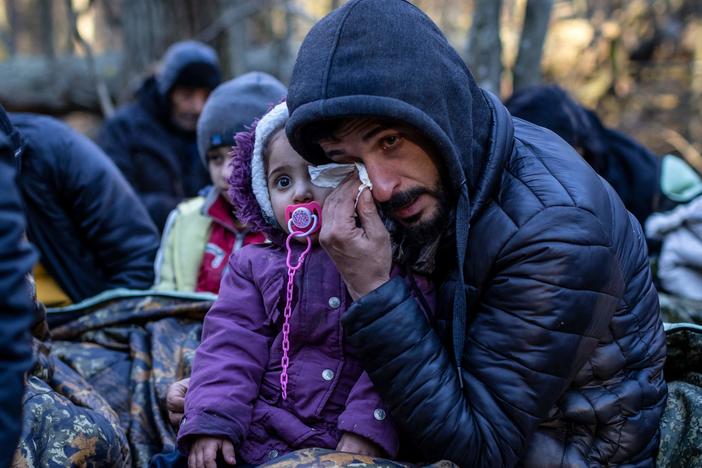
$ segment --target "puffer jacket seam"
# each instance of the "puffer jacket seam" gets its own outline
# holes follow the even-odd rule
[[[559,208],[577,209],[586,212],[601,224],[601,222],[593,212],[585,208],[574,205],[569,205],[555,204],[546,206],[541,209],[537,210],[533,213],[521,224],[516,224],[517,229],[508,237],[498,251],[495,257],[498,260],[503,257],[503,252],[505,248],[512,240],[516,235],[520,233],[521,229],[534,219],[536,217],[545,211],[550,209]],[[507,214],[501,204],[498,204],[501,210]],[[606,246],[606,247],[610,249],[612,248],[611,244]],[[622,273],[620,267],[619,269],[620,273]],[[585,244],[589,246],[593,244]],[[611,237],[609,239],[611,243]]]
[[[492,200],[495,205],[504,215],[517,230],[520,226],[517,221],[510,216],[510,215],[497,200],[494,199]]]
[[[505,440],[505,439],[499,431],[495,431],[493,424],[490,423],[491,419],[486,416],[478,407],[477,405],[470,406],[474,412],[482,418],[485,424],[477,425],[482,428],[487,427],[494,440],[500,440],[502,443],[502,445],[509,446],[509,441]],[[505,418],[512,422],[510,418],[505,414]],[[493,393],[490,388],[490,394],[494,397]],[[501,399],[497,398],[497,400],[502,401]],[[486,437],[482,436],[481,438],[483,439]]]
[[[573,335],[583,337],[584,335],[580,333],[570,332],[562,330],[553,329],[543,326],[539,323],[534,320],[525,318],[513,312],[505,310],[499,307],[492,305],[488,305],[483,301],[483,305],[488,307],[490,309],[497,310],[512,316],[518,319],[531,325],[535,325],[542,329],[546,330],[550,332],[558,333],[566,335]]]
[[[472,337],[470,337],[469,340],[479,347],[488,352],[492,353],[501,357],[506,360],[510,360],[514,362],[526,370],[560,380],[565,380],[565,377],[552,374],[544,371],[538,370],[528,366],[522,361],[518,359],[513,356],[508,356],[476,340]],[[541,419],[542,418],[522,410],[524,413],[528,414],[533,417]]]
[[[612,454],[615,454],[621,450],[621,443],[623,427],[626,420],[626,416],[622,410],[621,403],[622,397],[615,389],[611,388],[607,385],[603,385],[602,387],[604,391],[610,393],[616,397],[615,403],[617,410],[617,414],[622,415],[622,424],[620,424],[617,430],[617,438],[616,442],[608,438],[607,438],[614,446]],[[639,390],[641,390],[641,387],[639,383]],[[640,395],[644,393],[641,391]],[[600,436],[603,438],[605,436]],[[610,456],[608,459],[612,457]]]
[[[574,206],[579,207],[575,200],[572,194],[568,190],[565,186],[555,175],[551,170],[544,162],[540,156],[541,155],[534,154],[536,159],[550,175],[562,188],[571,200]]]
[[[513,178],[520,183],[529,190],[530,193],[538,200],[542,207],[546,207],[547,206],[544,202],[539,195],[536,194],[532,187],[518,177],[510,170],[509,166],[505,166],[505,173]]]
[[[514,278],[526,279],[530,279],[536,282],[547,285],[571,291],[582,292],[588,292],[596,294],[601,294],[617,300],[621,298],[603,291],[598,291],[587,289],[580,289],[568,286],[561,285],[532,277],[525,276],[513,274],[508,275],[504,275]],[[587,245],[582,246],[587,248]],[[573,245],[579,245],[578,243]],[[596,247],[602,247],[601,245]]]
[[[636,307],[632,307],[627,304],[626,308],[628,315],[632,316],[636,323],[636,327],[635,334],[637,340],[642,346],[647,347],[651,344],[649,343],[645,343],[644,332],[649,329],[643,327],[641,319],[635,311]],[[614,340],[618,345],[618,340]],[[655,323],[652,327],[657,325]]]

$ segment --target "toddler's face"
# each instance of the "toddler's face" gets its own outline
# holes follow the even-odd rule
[[[287,232],[287,223],[285,213],[286,208],[290,205],[295,204],[307,203],[315,201],[322,205],[327,196],[334,189],[318,187],[312,184],[310,178],[308,170],[309,165],[290,145],[283,129],[281,129],[272,136],[268,146],[267,183],[272,206],[277,222]],[[312,239],[316,240],[317,234]]]

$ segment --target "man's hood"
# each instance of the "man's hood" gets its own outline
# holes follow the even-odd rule
[[[231,163],[232,171],[228,180],[229,184],[229,193],[237,218],[252,230],[265,233],[269,239],[281,245],[285,237],[284,232],[275,219],[268,191],[265,170],[264,153],[272,136],[284,127],[288,117],[287,109],[284,103],[280,103],[263,116],[260,120],[254,121],[247,130],[236,134]]]
[[[314,164],[326,161],[320,147],[308,139],[308,130],[315,121],[351,116],[372,116],[398,120],[412,125],[430,138],[445,161],[455,197],[463,190],[473,191],[477,186],[490,134],[491,112],[486,98],[459,55],[450,45],[439,29],[422,11],[404,0],[352,0],[318,22],[307,35],[300,49],[291,80],[288,96],[288,104],[291,114],[287,127],[288,136],[294,148]]]
[[[243,131],[274,105],[282,101],[286,94],[286,88],[282,83],[272,76],[261,72],[250,72],[220,85],[210,94],[198,121],[197,132],[198,148],[200,156],[206,166],[206,153],[211,148],[221,146],[233,146],[235,134]]]
[[[197,41],[189,40],[175,43],[168,48],[164,55],[160,69],[156,76],[158,90],[162,96],[167,96],[173,87],[181,80],[185,80],[182,84],[190,86],[213,89],[220,83],[220,69],[217,55],[212,47]],[[187,68],[188,70],[187,76],[183,76]]]

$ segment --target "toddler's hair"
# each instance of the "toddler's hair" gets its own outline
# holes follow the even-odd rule
[[[286,103],[282,102],[276,106],[260,119],[254,122],[248,131],[237,133],[235,139],[234,156],[231,161],[232,171],[229,181],[229,194],[236,211],[237,218],[254,230],[261,231],[269,235],[279,233],[281,229],[276,220],[270,200],[267,183],[267,162],[270,151],[270,141],[277,132],[284,128],[288,118],[288,111]]]

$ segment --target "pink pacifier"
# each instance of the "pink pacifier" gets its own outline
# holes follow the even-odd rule
[[[285,215],[288,222],[288,232],[295,237],[302,237],[311,235],[318,231],[321,226],[321,216],[322,210],[320,205],[315,201],[307,203],[294,205],[289,205],[286,209]]]

